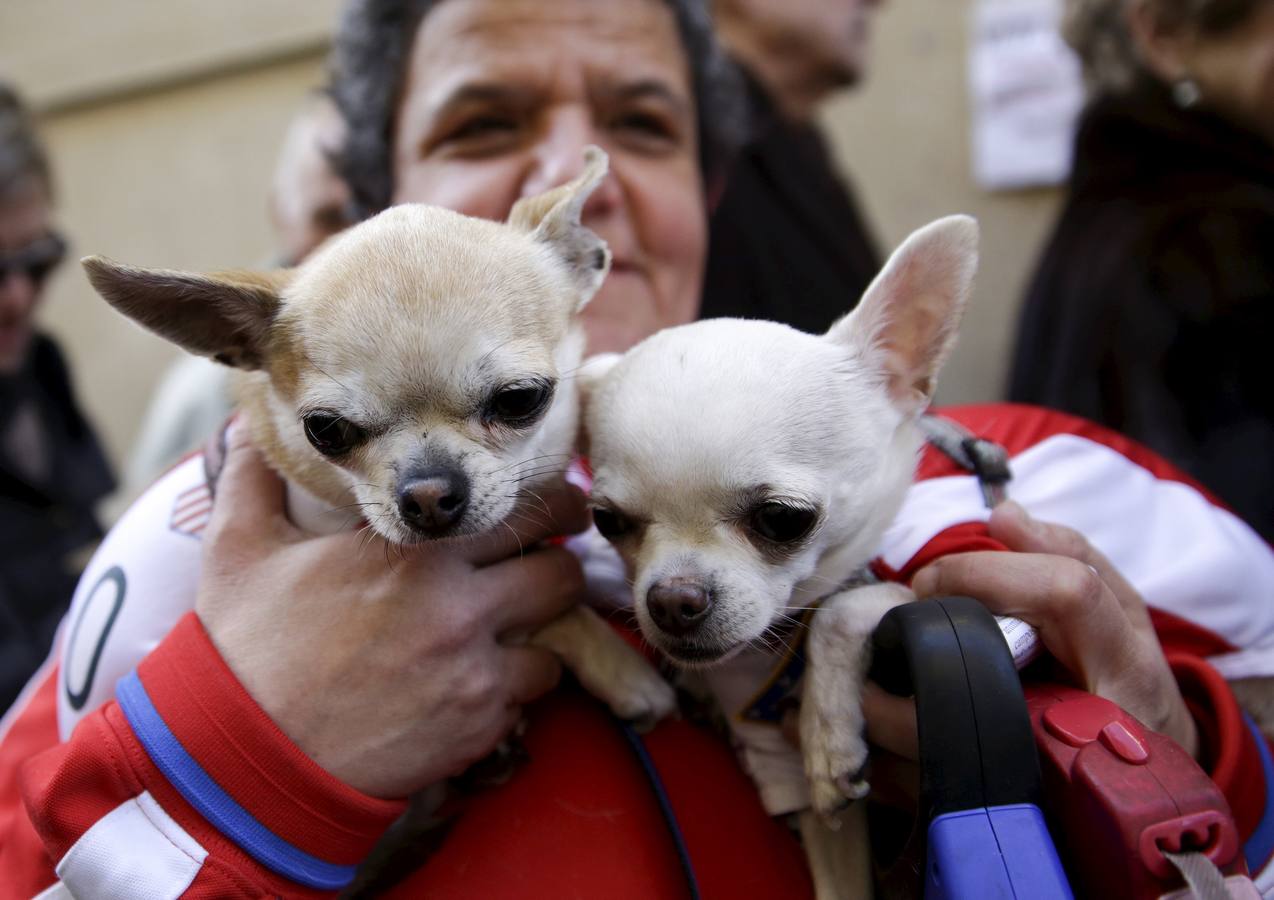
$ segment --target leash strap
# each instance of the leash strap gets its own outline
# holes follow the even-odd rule
[[[1231,900],[1240,894],[1232,893],[1226,879],[1214,863],[1201,852],[1182,852],[1178,853],[1162,850],[1162,855],[1177,869],[1189,890],[1189,896],[1198,900]]]
[[[670,836],[676,848],[680,864],[685,877],[690,900],[700,900],[701,895],[690,854],[667,792],[654,762],[640,737],[630,725],[622,721],[614,719],[638,760],[655,795]]]
[[[918,424],[927,441],[946,455],[959,466],[975,474],[981,488],[986,508],[993,508],[1007,498],[1005,487],[1012,477],[1008,462],[1008,454],[1004,447],[994,442],[978,437],[954,421],[934,414],[926,414],[920,417]]]

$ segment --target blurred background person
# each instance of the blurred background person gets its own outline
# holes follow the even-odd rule
[[[783,321],[804,331],[822,332],[856,301],[880,268],[880,258],[849,184],[839,172],[815,115],[821,103],[838,90],[857,84],[865,71],[870,39],[870,16],[880,0],[714,0],[713,9],[719,39],[746,76],[752,136],[734,164],[723,194],[712,215],[702,317],[730,315]]]
[[[269,215],[277,240],[279,266],[296,265],[323,242],[350,224],[349,189],[331,165],[331,155],[338,150],[344,137],[344,122],[330,98],[322,92],[312,92],[294,117],[285,136],[274,171],[269,200]],[[199,446],[228,418],[234,403],[230,388],[230,368],[201,357],[187,356],[172,364],[165,373],[148,408],[127,467],[126,482],[120,510],[181,456]]]
[[[1095,419],[1147,444],[1201,480],[1270,540],[1274,536],[1274,397],[1268,389],[1268,340],[1274,332],[1274,7],[1266,0],[1069,0],[1064,26],[1067,38],[1081,56],[1091,97],[1079,124],[1069,195],[1025,298],[1009,386],[1009,399],[1053,406]]]
[[[91,426],[78,408],[65,360],[53,340],[36,328],[35,317],[47,276],[63,261],[68,246],[52,225],[53,182],[49,160],[32,121],[15,91],[0,81],[0,710],[6,709],[45,656],[87,556],[102,534],[94,513],[95,504],[114,488],[113,476]]]
[[[281,266],[297,265],[325,240],[345,228],[351,221],[349,188],[331,164],[333,155],[339,151],[345,136],[344,121],[328,94],[317,91],[309,95],[289,126],[274,173],[269,204],[271,221],[278,240]]]

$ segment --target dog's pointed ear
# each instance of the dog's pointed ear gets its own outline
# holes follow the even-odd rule
[[[892,401],[905,414],[920,414],[933,398],[938,372],[954,345],[957,329],[971,290],[977,265],[979,229],[976,220],[968,216],[950,216],[929,224],[910,235],[893,254],[867,290],[859,306],[832,326],[826,338],[845,346],[881,371]]]
[[[219,362],[244,369],[258,369],[264,365],[269,332],[281,305],[280,294],[291,277],[291,270],[272,272],[231,272],[206,275],[122,265],[98,256],[90,256],[81,261],[93,286],[112,306],[149,330],[195,354],[210,357]]]
[[[605,377],[623,357],[620,353],[602,353],[584,360],[576,375],[576,383],[579,394],[580,404],[579,431],[577,444],[581,453],[587,456],[589,449],[588,431],[587,426],[589,405]]]
[[[522,199],[515,204],[509,216],[509,225],[532,234],[533,238],[550,246],[567,266],[577,289],[576,313],[590,301],[602,284],[610,268],[611,254],[607,244],[580,221],[586,201],[607,176],[608,156],[600,147],[590,146],[584,150],[585,165],[583,172],[573,181],[532,197]]]

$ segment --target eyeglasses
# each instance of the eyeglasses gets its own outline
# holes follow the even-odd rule
[[[11,273],[25,274],[38,288],[51,272],[64,260],[68,247],[66,240],[56,233],[50,233],[7,255],[0,255],[0,282],[6,280]]]

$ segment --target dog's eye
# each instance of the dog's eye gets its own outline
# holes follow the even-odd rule
[[[753,530],[768,540],[777,543],[793,543],[807,536],[813,528],[817,520],[817,512],[810,508],[770,501],[757,506],[749,515],[749,523]]]
[[[328,457],[339,457],[349,452],[366,438],[366,433],[358,426],[341,417],[325,412],[307,414],[303,419],[303,427],[307,438],[316,450]]]
[[[515,427],[529,425],[546,409],[553,394],[553,386],[545,382],[525,382],[506,387],[494,393],[488,402],[485,414],[488,419]]]
[[[632,524],[630,520],[614,510],[599,507],[593,509],[592,514],[594,523],[602,536],[609,540],[613,540],[626,534],[632,530]]]

